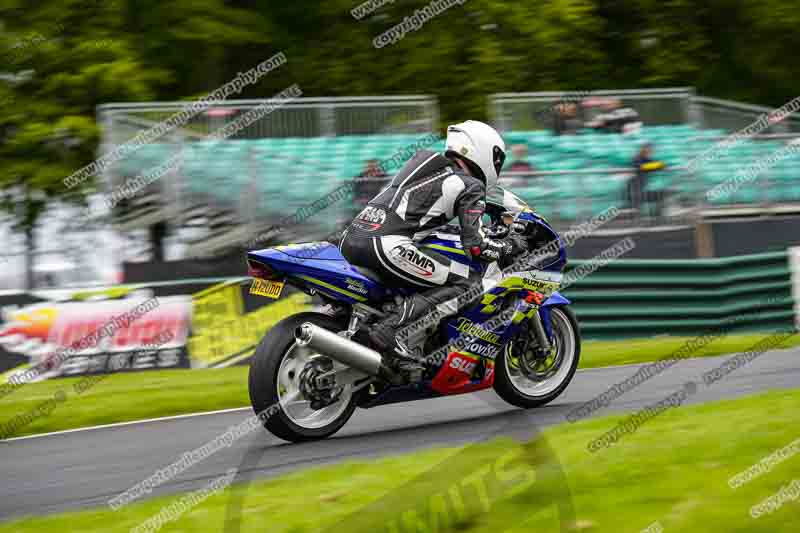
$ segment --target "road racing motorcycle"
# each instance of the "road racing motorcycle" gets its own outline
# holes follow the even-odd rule
[[[403,354],[386,356],[371,348],[364,328],[401,304],[415,289],[387,287],[376,272],[348,262],[333,243],[319,242],[275,247],[247,252],[248,273],[253,278],[250,293],[278,300],[288,284],[323,301],[318,311],[298,313],[281,320],[265,334],[254,354],[249,371],[249,393],[253,409],[270,432],[283,439],[296,442],[326,438],[342,428],[357,407],[370,408],[386,404],[474,392],[492,387],[509,404],[528,409],[550,403],[566,389],[578,367],[581,343],[577,320],[569,307],[571,302],[558,292],[566,263],[566,250],[556,230],[517,196],[499,187],[486,197],[486,234],[500,239],[513,231],[526,239],[529,251],[503,265],[474,260],[462,249],[457,227],[447,226],[417,241],[419,246],[430,248],[481,273],[483,282],[459,300],[460,310],[444,318],[435,312],[400,330],[398,334],[406,348]]]

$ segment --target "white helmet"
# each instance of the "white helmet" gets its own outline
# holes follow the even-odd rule
[[[482,122],[469,120],[461,123],[449,126],[447,130],[446,147],[446,152],[452,152],[472,164],[468,165],[477,178],[484,180],[488,190],[497,184],[498,176],[506,157],[506,147],[502,138],[494,128]]]

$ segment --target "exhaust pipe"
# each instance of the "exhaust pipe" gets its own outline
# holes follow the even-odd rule
[[[361,345],[326,329],[306,321],[295,329],[295,339],[300,346],[307,346],[346,365],[364,372],[369,375],[381,378],[394,383],[399,378],[396,374],[384,365],[381,354],[376,351]]]

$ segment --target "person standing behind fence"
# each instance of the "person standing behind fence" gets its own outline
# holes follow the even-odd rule
[[[664,169],[666,165],[662,162],[653,158],[653,148],[651,143],[644,143],[635,157],[632,163],[635,170],[635,175],[628,183],[627,189],[630,206],[640,212],[642,202],[651,202],[655,203],[655,215],[660,216],[663,210],[663,204],[665,195],[663,191],[653,191],[647,190],[648,178],[650,173]]]
[[[572,102],[566,102],[554,106],[554,118],[553,129],[554,135],[573,135],[578,133],[583,126],[582,122],[578,116],[578,108],[576,104]]]

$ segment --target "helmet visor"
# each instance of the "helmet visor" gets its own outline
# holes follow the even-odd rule
[[[493,146],[493,164],[497,175],[499,176],[501,170],[503,166],[506,156],[505,152],[498,146]]]

